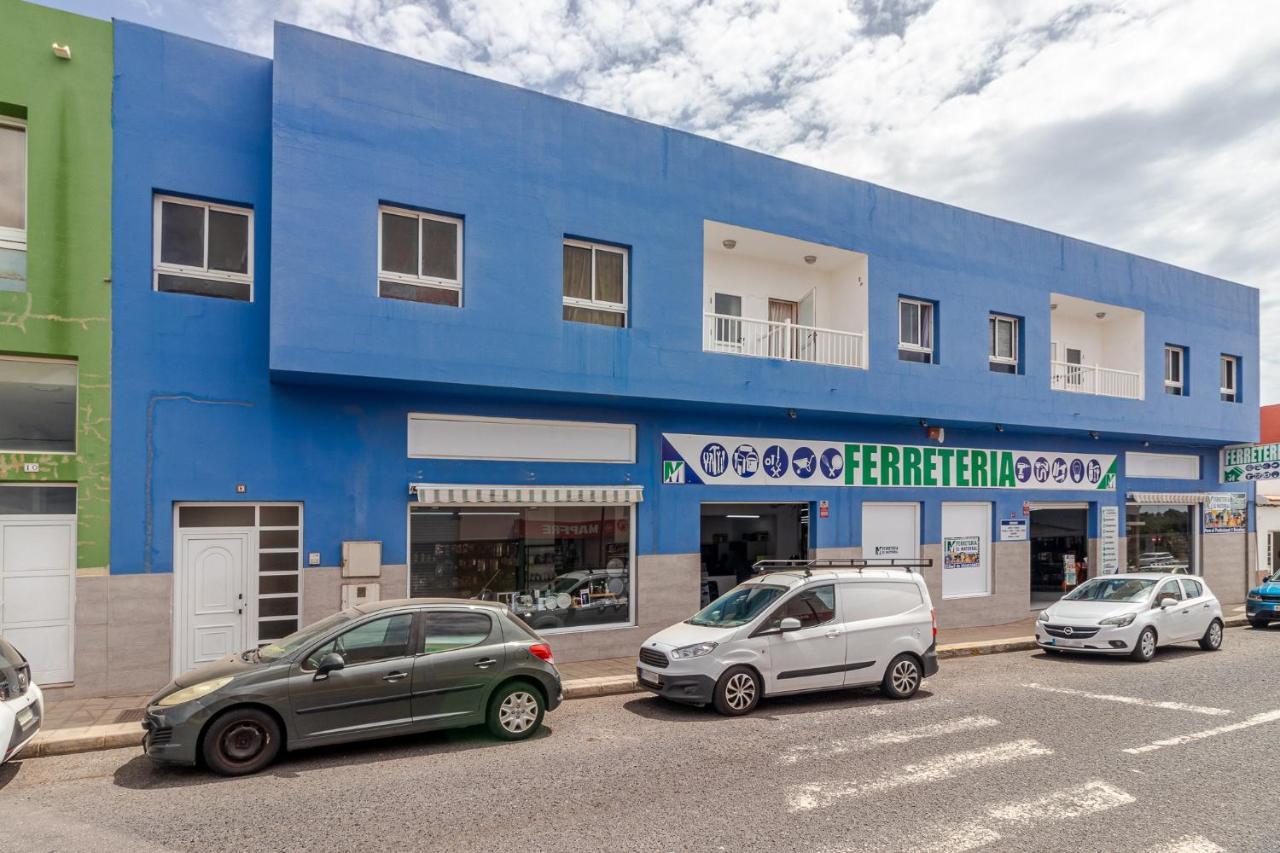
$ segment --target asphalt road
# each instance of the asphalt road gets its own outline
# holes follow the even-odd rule
[[[948,661],[914,701],[892,703],[867,690],[767,701],[748,719],[726,719],[638,694],[568,702],[550,717],[547,732],[525,743],[500,745],[476,730],[298,753],[258,777],[226,781],[195,770],[155,769],[137,751],[123,750],[24,761],[0,769],[0,850],[123,850],[758,851],[1116,851],[1197,853],[1280,850],[1280,778],[1273,760],[1280,738],[1280,632],[1231,629],[1221,653],[1206,653],[1193,646],[1164,651],[1150,664],[1026,653]]]

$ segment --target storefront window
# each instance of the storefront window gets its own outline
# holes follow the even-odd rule
[[[1127,508],[1127,563],[1129,571],[1158,571],[1176,573],[1194,573],[1195,507],[1175,505],[1130,504]]]
[[[410,507],[410,594],[415,597],[475,598],[505,602],[536,630],[624,624],[631,622],[631,508],[627,506],[574,506],[534,507],[479,505],[472,507]]]

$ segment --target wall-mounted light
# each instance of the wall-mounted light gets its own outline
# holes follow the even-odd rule
[[[817,258],[815,255],[806,255],[803,259],[805,263],[811,265],[817,262]]]
[[[919,426],[923,428],[928,428],[928,421],[923,418],[919,420]]]
[[[994,426],[995,431],[999,433],[1004,433],[1004,425],[996,423]]]
[[[733,250],[737,244],[736,240],[732,239],[724,239],[722,242],[722,246],[727,250]]]
[[[793,420],[797,418],[797,413],[795,409],[787,409],[787,417]]]
[[[1150,442],[1146,440],[1145,439],[1142,443],[1143,448],[1150,447]]]
[[[1100,436],[1097,431],[1089,431],[1089,437],[1094,440],[1098,440]]]
[[[1100,320],[1105,319],[1108,313],[1104,311],[1096,312],[1095,317]]]
[[[1050,310],[1053,311],[1057,310],[1058,306],[1057,303],[1051,303],[1050,306]]]
[[[62,45],[56,42],[52,43],[52,53],[58,58],[64,60],[71,60],[71,49],[69,45]]]

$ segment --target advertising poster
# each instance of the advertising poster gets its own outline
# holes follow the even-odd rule
[[[1230,533],[1244,533],[1247,529],[1247,496],[1237,493],[1219,493],[1209,495],[1203,506],[1203,531],[1207,534]]]
[[[944,539],[943,547],[944,553],[944,569],[960,569],[972,567],[978,565],[981,559],[980,548],[980,536],[961,536]]]
[[[682,434],[662,434],[661,481],[668,485],[759,485],[1026,489],[1072,491],[1114,491],[1117,465],[1115,455],[1070,453],[1047,450],[1021,450],[821,441]]]

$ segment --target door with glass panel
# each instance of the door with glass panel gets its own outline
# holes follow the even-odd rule
[[[798,302],[776,299],[768,299],[768,310],[770,323],[769,344],[769,353],[770,357],[792,358],[797,351],[795,335],[799,312]]]

